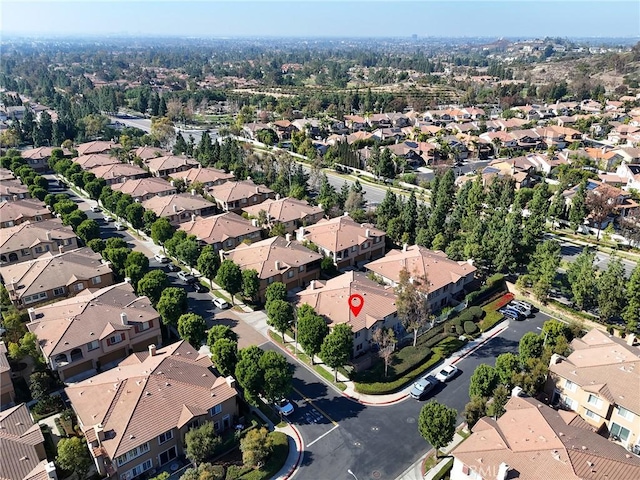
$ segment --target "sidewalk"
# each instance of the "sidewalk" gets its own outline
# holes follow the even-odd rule
[[[443,454],[438,463],[423,475],[422,472],[422,466],[426,458],[435,451],[432,449],[424,455],[397,477],[396,480],[432,480],[437,473],[451,460],[449,453],[464,440],[463,436],[456,432],[452,441],[445,447],[441,449],[441,454]]]

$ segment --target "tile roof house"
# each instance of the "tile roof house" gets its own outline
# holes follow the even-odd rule
[[[232,260],[243,270],[255,269],[260,280],[259,295],[260,302],[265,300],[265,293],[268,285],[274,282],[281,282],[285,284],[288,291],[304,287],[313,280],[317,280],[320,275],[320,264],[323,256],[307,248],[296,241],[291,241],[289,233],[286,238],[278,236],[249,244],[241,244],[233,250],[224,253],[224,257]]]
[[[185,156],[168,155],[168,156],[155,157],[145,161],[145,164],[153,176],[166,178],[176,173],[191,169],[200,164],[196,161]]]
[[[44,444],[45,439],[39,425],[34,423],[26,404],[23,403],[19,405],[0,412],[0,459],[0,478],[4,480],[57,480],[55,465],[47,460]]]
[[[29,221],[13,227],[0,229],[0,265],[23,262],[37,257],[47,252],[58,252],[60,247],[67,249],[78,249],[77,237],[70,226],[64,226],[60,219],[55,218],[33,223]]]
[[[114,284],[113,275],[110,265],[102,262],[101,254],[92,251],[88,246],[80,249],[53,254],[49,251],[36,259],[12,265],[0,267],[0,276],[7,289],[11,302],[18,308],[33,306],[56,299],[72,296],[86,289],[95,289],[104,287]]]
[[[27,221],[34,222],[50,219],[54,216],[44,203],[37,199],[22,199],[12,202],[4,201],[0,203],[0,228],[6,228],[21,224]]]
[[[141,203],[145,209],[154,211],[158,218],[163,217],[169,219],[170,223],[176,226],[184,222],[191,221],[194,216],[208,216],[214,214],[216,210],[216,206],[211,202],[196,194],[193,190],[191,195],[186,193],[163,196],[155,196]]]
[[[137,157],[144,161],[150,160],[150,159],[163,156],[171,155],[170,153],[163,150],[159,148],[146,146],[141,146],[143,147],[139,147],[132,151],[132,154]]]
[[[472,429],[473,433],[451,452],[454,462],[450,475],[451,480],[492,479],[504,480],[514,478],[525,480],[556,479],[569,480],[635,480],[640,478],[640,459],[592,431],[575,413],[555,410],[532,398],[512,397],[505,406],[506,411],[498,420],[488,417],[481,418]]]
[[[76,152],[77,150],[79,156],[100,153],[108,153],[111,149],[116,148],[122,146],[114,142],[108,141],[93,141],[80,144],[76,147]]]
[[[15,201],[28,198],[32,198],[31,197],[28,187],[22,183],[20,179],[11,179],[9,180],[4,180],[0,186],[0,201]]]
[[[183,230],[189,235],[195,235],[199,242],[213,246],[216,251],[223,250],[228,250],[236,247],[246,240],[251,241],[259,241],[261,238],[261,229],[255,221],[251,222],[232,212],[225,212],[225,213],[204,218],[200,217],[196,217],[179,225],[179,229]]]
[[[115,164],[94,167],[89,169],[89,171],[95,174],[99,178],[103,178],[108,186],[117,183],[121,183],[132,178],[133,180],[147,177],[149,175],[147,171],[135,165],[119,163]]]
[[[238,407],[235,380],[231,377],[219,377],[212,372],[212,363],[208,356],[200,353],[184,340],[160,349],[151,344],[147,351],[133,354],[120,363],[117,367],[69,387],[65,391],[77,416],[90,448],[98,473],[114,478],[132,479],[146,472],[152,477],[151,470],[156,471],[185,454],[185,433],[205,422],[212,422],[219,433],[237,424]]]
[[[366,264],[366,268],[380,277],[388,284],[395,287],[399,281],[401,271],[405,269],[413,276],[419,277],[426,276],[429,284],[429,291],[428,298],[433,312],[437,311],[450,304],[452,300],[460,298],[475,280],[476,267],[467,262],[449,260],[444,252],[431,250],[417,245],[408,246],[405,244],[402,250],[391,250],[384,257]]]
[[[229,181],[219,185],[212,186],[207,190],[207,194],[211,196],[221,210],[240,212],[243,208],[258,204],[270,198],[275,198],[275,192],[264,185],[257,185],[249,179],[246,180],[233,182]]]
[[[48,160],[51,156],[52,151],[58,147],[38,147],[35,148],[24,150],[20,152],[22,158],[27,159],[27,164],[37,172],[41,173],[49,170]],[[68,156],[72,153],[65,149],[63,149],[64,156]]]
[[[125,182],[111,185],[112,190],[118,190],[125,194],[129,194],[135,201],[143,202],[156,196],[164,196],[177,194],[177,189],[167,181],[161,178],[153,177],[146,178],[126,180]]]
[[[101,167],[111,165],[121,164],[122,163],[117,157],[106,154],[91,154],[87,155],[83,155],[72,159],[73,162],[78,164],[85,170],[90,170],[97,167]]]
[[[640,444],[640,347],[633,345],[634,336],[630,335],[627,341],[615,337],[594,328],[583,337],[572,341],[573,352],[566,358],[554,354],[550,362],[546,390],[553,403],[574,411],[595,429],[606,428],[610,435],[615,437],[617,442],[628,448]]]
[[[359,224],[347,215],[330,219],[322,219],[314,225],[298,228],[296,240],[301,241],[307,240],[318,246],[323,254],[332,258],[338,269],[358,266],[372,260],[383,257],[385,248],[385,232],[367,224]]]
[[[287,233],[292,233],[298,228],[305,225],[312,225],[319,221],[324,215],[324,210],[319,206],[312,206],[308,202],[291,197],[280,198],[277,194],[275,199],[268,199],[260,204],[248,207],[244,207],[242,210],[253,218],[258,218],[261,210],[266,213],[268,221],[263,227],[268,228],[278,223],[284,225],[285,229]]]
[[[12,180],[16,178],[12,171],[6,168],[0,168],[0,182],[3,182],[8,180]]]
[[[197,168],[191,168],[171,175],[171,178],[176,179],[181,179],[188,185],[196,183],[203,185],[205,187],[210,187],[216,185],[220,185],[226,182],[235,180],[234,175],[215,168],[203,167],[199,163]]]
[[[124,282],[94,291],[84,290],[73,298],[67,299],[29,311],[30,321],[27,325],[29,331],[36,334],[43,355],[50,368],[58,373],[63,381],[82,374],[86,377],[99,368],[107,368],[111,364],[124,358],[132,351],[143,351],[151,344],[159,344],[161,340],[160,317],[147,297],[138,297],[129,283]]]
[[[352,328],[354,335],[353,358],[365,353],[372,347],[374,331],[378,328],[391,328],[399,332],[402,328],[400,320],[397,314],[396,297],[393,288],[389,286],[383,286],[371,280],[363,273],[351,271],[326,281],[315,280],[304,290],[296,294],[296,305],[307,304],[326,319],[330,328],[338,324],[348,323]],[[364,297],[364,305],[356,317],[349,307],[348,301],[350,296],[357,293]]]
[[[0,340],[0,410],[4,410],[6,408],[15,404],[15,391],[13,383],[11,379],[11,369],[7,355],[7,349],[4,342]]]

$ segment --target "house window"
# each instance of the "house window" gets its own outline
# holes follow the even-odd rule
[[[122,342],[124,339],[124,334],[117,334],[112,336],[107,339],[107,344],[109,345],[113,345]]]
[[[29,256],[31,253],[32,252],[28,249],[21,249],[21,255],[24,256]]]
[[[356,347],[356,351],[358,351],[362,350],[363,346],[362,344],[358,344]]]
[[[588,402],[589,404],[594,406],[599,409],[600,408],[602,407],[602,400],[598,397],[592,394],[590,394],[588,398]]]
[[[619,425],[615,423],[612,423],[611,426],[610,430],[611,436],[619,437],[620,441],[627,442],[629,438],[630,434],[630,430]]]
[[[370,245],[369,242],[365,242],[362,246],[362,249],[368,249]]]
[[[572,392],[575,392],[577,388],[577,385],[569,380],[565,380],[565,389]]]
[[[294,272],[291,268],[287,273],[287,278],[292,278],[294,276]]]
[[[79,284],[75,284],[73,288],[76,291],[80,291],[84,289],[85,288],[83,283],[77,283]]]
[[[135,325],[135,332],[137,333],[145,331],[149,329],[153,326],[153,321],[149,321],[147,322],[143,322]]]
[[[585,410],[585,415],[589,418],[596,422],[600,421],[600,416],[588,409]]]
[[[122,480],[129,480],[140,475],[146,471],[150,470],[153,466],[151,458],[122,474],[121,477]]]
[[[380,237],[375,237],[374,239],[374,243],[379,243],[381,239]]]
[[[358,331],[356,333],[355,331],[354,338],[359,338],[361,333],[362,332]]]
[[[161,466],[176,458],[177,456],[177,451],[175,445],[168,450],[164,452],[162,452],[159,456],[159,465]]]
[[[148,452],[150,448],[149,442],[141,445],[134,448],[122,455],[116,457],[116,462],[119,467],[130,461]]]
[[[209,413],[212,417],[222,412],[222,406],[220,403],[209,410]]]
[[[92,284],[95,285],[99,284],[103,281],[102,280],[100,276],[96,276],[91,279]]]
[[[97,340],[95,340],[87,344],[87,347],[88,351],[91,351],[96,349],[99,348],[99,341]]]
[[[569,397],[565,396],[562,399],[562,401],[563,405],[573,411],[577,411],[578,405],[577,406],[577,401]]]
[[[165,432],[158,436],[158,442],[160,445],[164,443],[173,438],[173,430],[168,430],[170,431]]]
[[[214,431],[218,432],[220,431],[222,426],[220,421],[215,421],[214,424]]]
[[[232,247],[233,245],[233,240],[231,239],[229,240],[227,240],[226,245],[228,247]]]
[[[358,251],[357,250],[357,245],[356,247],[355,245],[351,247],[351,251],[354,252]]]
[[[275,277],[270,277],[267,279],[267,283],[270,284],[274,282],[275,281]]]
[[[304,264],[303,266],[302,264],[299,268],[299,272],[304,272],[305,268]]]
[[[56,287],[58,288],[54,288],[53,291],[54,296],[56,296],[63,295],[65,291],[64,292],[64,287]]]
[[[43,219],[43,217],[39,215],[36,215],[35,217],[35,221],[42,221]]]
[[[35,253],[42,253],[43,251],[43,247],[41,246],[37,246],[35,249]],[[12,224],[10,225],[7,226],[13,226],[13,222],[9,222]]]
[[[33,303],[47,298],[47,293],[45,292],[39,292],[41,293],[34,294],[30,296],[27,296],[23,298],[23,302],[24,304]]]
[[[616,406],[617,412],[617,414],[623,418],[624,418],[629,421],[633,421],[634,417],[634,414],[630,411],[620,406]]]

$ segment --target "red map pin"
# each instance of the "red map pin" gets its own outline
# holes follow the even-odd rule
[[[350,309],[354,316],[358,316],[364,305],[364,300],[361,294],[352,294],[349,298],[349,305]]]

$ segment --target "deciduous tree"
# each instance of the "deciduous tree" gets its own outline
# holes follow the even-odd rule
[[[260,280],[258,276],[258,272],[254,269],[248,269],[242,271],[242,287],[243,295],[247,298],[254,301],[258,295],[259,291],[260,284]]]
[[[156,307],[155,307],[161,317],[163,324],[177,327],[180,316],[188,311],[188,302],[187,293],[184,289],[175,287],[167,287],[162,292]]]
[[[238,362],[235,369],[235,377],[240,385],[243,389],[245,398],[249,403],[256,404],[259,392],[260,392],[264,383],[264,377],[262,369],[260,367],[260,359],[264,353],[259,347],[253,345],[238,351]]]
[[[213,422],[207,422],[198,427],[190,429],[185,435],[186,451],[187,458],[197,465],[203,462],[214,455],[221,442],[220,437],[216,434]]]
[[[600,317],[601,320],[607,321],[621,314],[625,303],[626,297],[625,289],[626,285],[625,270],[620,258],[612,254],[607,269],[598,277],[598,293],[597,297]]]
[[[163,290],[167,287],[168,281],[166,274],[161,270],[152,270],[144,275],[138,283],[137,294],[143,296],[147,296],[153,305],[157,305]]]
[[[271,453],[272,449],[272,444],[268,429],[261,427],[263,428],[250,430],[243,438],[240,444],[240,448],[242,452],[242,457],[244,465],[249,466],[254,468],[258,468],[262,466]]]
[[[320,357],[327,366],[334,369],[335,380],[337,381],[337,369],[345,364],[349,359],[353,350],[353,335],[350,324],[338,324],[333,329],[325,338],[322,344],[320,352]]]
[[[399,272],[399,280],[395,289],[396,299],[396,303],[398,314],[407,330],[414,333],[413,346],[416,347],[418,333],[420,329],[429,323],[430,308],[427,298],[429,291],[428,286],[429,284],[426,276],[412,276],[405,267]]]
[[[327,323],[323,317],[317,314],[313,308],[306,304],[302,304],[297,311],[297,338],[304,351],[308,354],[311,359],[311,364],[313,365],[315,356],[320,352],[323,340],[329,333],[329,329]]]
[[[172,237],[175,230],[167,218],[161,217],[155,221],[151,227],[151,236],[154,242],[159,245],[163,245],[163,251],[167,252],[164,248],[164,243]]]
[[[422,407],[418,420],[418,426],[419,432],[423,438],[429,442],[436,450],[436,457],[438,457],[439,450],[450,443],[454,438],[457,413],[455,409],[446,406],[435,401],[430,401]]]
[[[224,260],[221,265],[216,275],[216,283],[220,285],[225,290],[230,293],[233,305],[234,301],[234,296],[242,289],[242,274],[239,266],[230,260]]]
[[[211,348],[211,357],[213,362],[220,373],[226,376],[233,375],[238,360],[237,357],[238,351],[237,346],[237,342],[226,338],[218,338],[213,344]]]
[[[206,338],[207,325],[203,317],[194,313],[187,313],[180,316],[178,320],[178,332],[181,338],[185,340],[197,349],[200,347]]]
[[[65,470],[74,472],[80,480],[85,478],[93,462],[92,462],[87,445],[83,438],[79,437],[62,438],[58,443],[57,448],[57,463]]]
[[[262,393],[269,402],[275,402],[285,397],[290,393],[292,385],[293,371],[291,366],[283,355],[274,351],[270,350],[265,352],[260,358],[259,365],[262,370],[264,381],[262,388]]]
[[[267,304],[267,310],[268,324],[281,333],[283,341],[285,340],[284,335],[287,330],[292,326],[294,319],[294,314],[292,305],[284,300],[273,300]]]
[[[211,245],[207,245],[202,250],[197,261],[197,268],[200,273],[212,283],[217,273],[220,266],[220,258]]]

